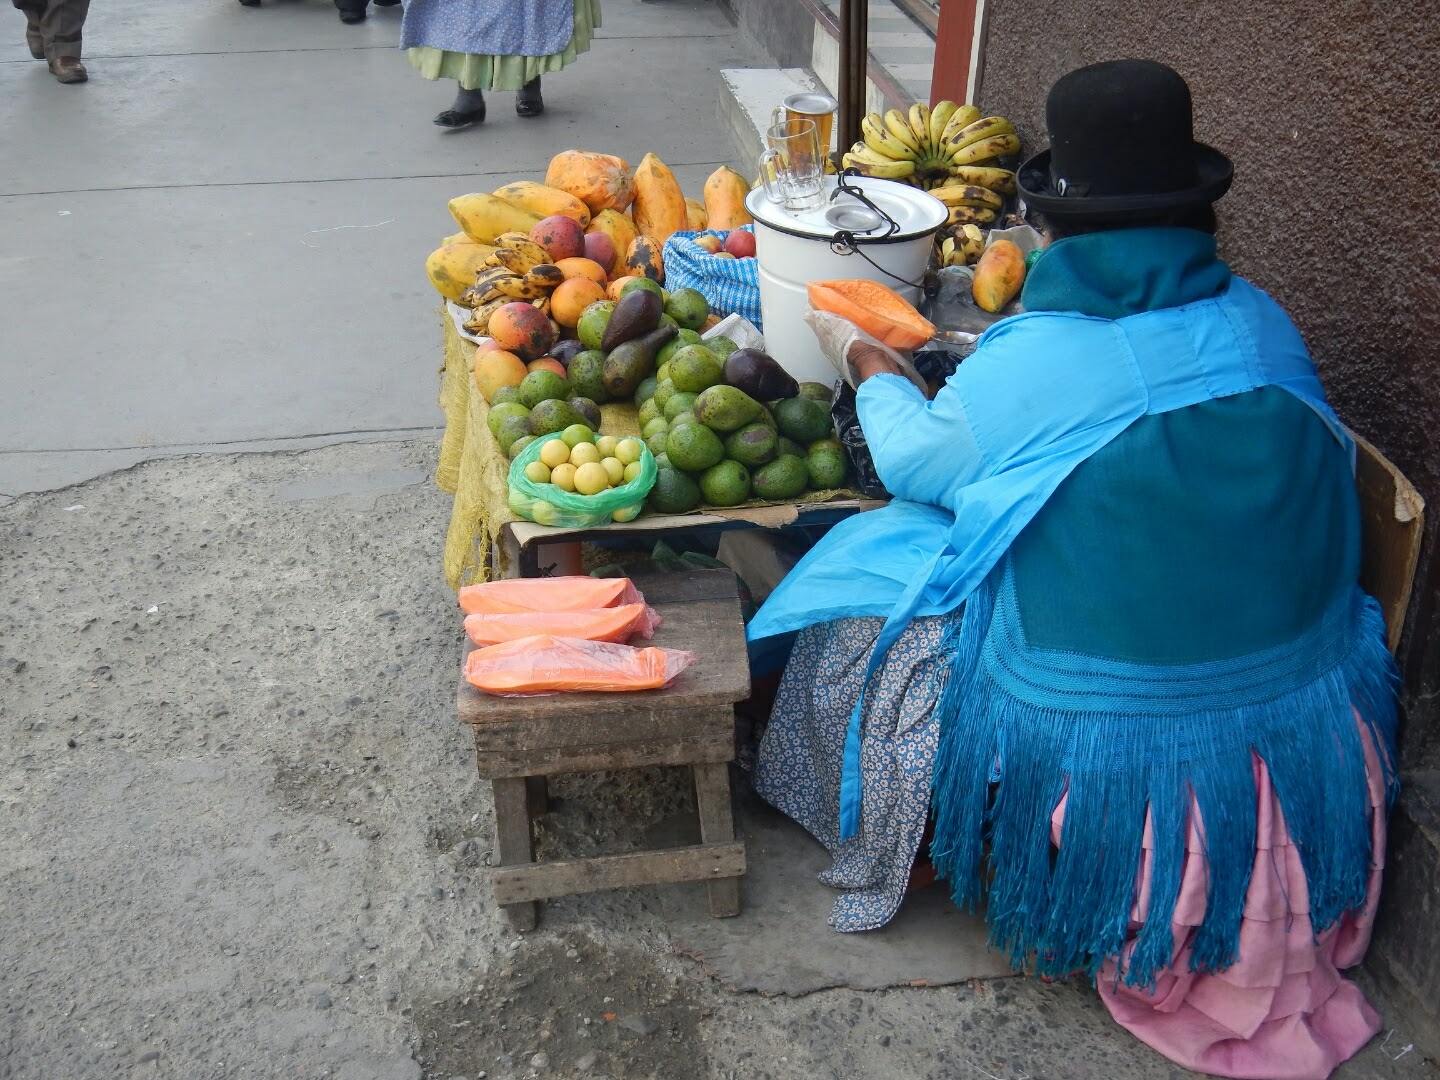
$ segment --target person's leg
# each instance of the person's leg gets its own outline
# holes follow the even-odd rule
[[[462,86],[457,86],[457,94],[451,106],[436,116],[433,122],[438,126],[452,130],[458,130],[483,122],[487,113],[482,89],[467,90]]]
[[[517,93],[515,106],[517,115],[524,117],[531,117],[541,115],[545,109],[541,93],[541,76],[536,76],[522,87]]]
[[[41,7],[38,26],[44,45],[45,55],[51,71],[61,83],[76,83],[85,81],[88,76],[80,59],[82,52],[82,29],[88,10],[89,0],[47,0]]]
[[[349,24],[359,23],[365,20],[368,0],[335,0],[335,4],[338,10],[340,21]]]
[[[46,58],[43,35],[40,29],[40,21],[44,8],[44,0],[13,0],[14,6],[25,13],[27,19],[26,34],[27,45],[33,58],[42,60]]]

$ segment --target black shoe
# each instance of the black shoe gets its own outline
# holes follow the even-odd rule
[[[486,108],[483,104],[478,110],[462,112],[451,109],[444,110],[434,118],[433,123],[449,131],[456,131],[480,124],[486,119]]]
[[[544,105],[541,93],[541,77],[537,76],[522,87],[517,93],[515,107],[517,115],[523,117],[535,117],[544,113]]]
[[[252,7],[256,7],[260,6],[261,0],[239,0],[239,3],[243,6]]]
[[[363,11],[352,11],[346,10],[339,12],[339,17],[341,22],[347,24],[356,24],[365,21],[367,14]]]

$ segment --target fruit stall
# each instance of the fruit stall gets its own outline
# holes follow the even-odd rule
[[[443,240],[426,262],[429,279],[445,300],[442,405],[447,416],[436,483],[455,495],[444,570],[452,586],[539,572],[539,547],[624,533],[832,524],[884,494],[863,481],[864,451],[835,428],[845,390],[800,321],[810,305],[843,314],[880,338],[914,350],[937,330],[918,310],[932,297],[937,273],[964,269],[979,311],[1001,312],[1019,290],[1026,255],[989,233],[1004,226],[1016,178],[1006,165],[1020,147],[1009,122],[948,102],[865,117],[862,140],[841,155],[842,175],[820,166],[803,204],[792,197],[801,156],[769,155],[757,184],[722,166],[689,198],[662,159],[650,153],[635,167],[609,154],[569,149],[551,159],[543,182],[519,181],[452,199],[448,208],[461,230]],[[818,282],[804,276],[821,252],[836,252],[836,274]],[[809,122],[791,117],[772,131],[787,139]],[[883,260],[902,256],[910,263],[888,270]]]

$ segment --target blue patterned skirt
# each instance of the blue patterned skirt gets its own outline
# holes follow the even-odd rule
[[[875,929],[887,923],[898,910],[926,824],[939,731],[934,709],[955,659],[941,644],[960,618],[959,614],[915,619],[892,648],[867,691],[863,715],[861,761],[863,792],[861,828],[855,838],[839,839],[840,780],[846,728],[883,622],[880,618],[845,619],[809,627],[798,634],[754,768],[755,789],[768,802],[800,824],[826,847],[835,863],[819,877],[822,883],[840,890],[829,922],[837,931],[848,932]]]

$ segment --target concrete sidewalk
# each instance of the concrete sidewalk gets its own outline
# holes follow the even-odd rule
[[[456,193],[493,189],[509,178],[539,178],[553,152],[578,145],[638,159],[652,149],[666,158],[689,191],[732,153],[715,115],[721,68],[761,63],[712,1],[608,0],[601,36],[577,65],[546,79],[547,115],[535,121],[516,118],[510,94],[494,94],[485,126],[449,135],[430,124],[455,87],[418,78],[397,48],[400,8],[374,8],[364,25],[342,26],[329,0],[268,0],[258,10],[227,0],[95,3],[85,33],[89,84],[62,87],[25,51],[21,13],[0,9],[0,323],[0,492],[9,496],[68,484],[157,454],[317,445],[331,440],[408,436],[436,425],[437,299],[423,274],[424,257],[454,226],[444,206]]]

